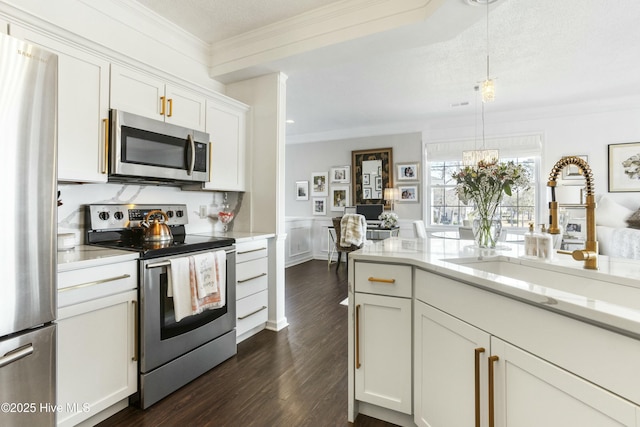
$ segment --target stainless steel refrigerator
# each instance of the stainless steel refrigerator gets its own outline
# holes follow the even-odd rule
[[[56,55],[11,37],[0,34],[0,204],[0,249],[0,415],[0,426],[44,426],[56,424],[56,327],[54,323],[56,313],[57,239],[57,174],[57,79],[58,59]]]

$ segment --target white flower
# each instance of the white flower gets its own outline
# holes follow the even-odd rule
[[[382,221],[382,226],[388,228],[394,227],[397,225],[398,221],[398,217],[396,213],[392,212],[383,212],[383,213],[379,215],[378,219]]]

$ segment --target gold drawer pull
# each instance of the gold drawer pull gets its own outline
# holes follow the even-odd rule
[[[166,98],[163,96],[161,96],[160,99],[160,115],[165,116],[165,103]]]
[[[395,283],[395,279],[387,279],[383,278],[369,277],[368,280],[370,282],[375,282],[384,283],[393,284]]]
[[[236,282],[241,283],[242,283],[250,281],[264,276],[267,276],[267,273],[261,273],[261,274],[245,279],[239,280]]]
[[[262,307],[255,310],[254,311],[243,316],[238,317],[238,320],[242,320],[247,318],[265,309],[267,309],[267,306],[262,306]]]
[[[65,292],[71,290],[83,288],[101,284],[113,281],[130,278],[131,276],[128,274],[123,274],[125,275],[94,281],[76,285],[64,288],[58,290],[58,292]]]

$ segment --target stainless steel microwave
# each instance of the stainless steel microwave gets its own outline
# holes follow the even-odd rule
[[[209,178],[209,137],[207,133],[170,124],[114,109],[110,111],[109,172],[109,181],[179,185],[186,183],[208,182]]]

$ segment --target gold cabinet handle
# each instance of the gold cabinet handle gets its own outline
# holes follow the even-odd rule
[[[475,427],[480,427],[480,355],[485,352],[485,348],[480,347],[474,349],[475,357],[474,355],[475,366],[474,370],[475,376]]]
[[[488,358],[488,389],[489,423],[489,427],[495,427],[494,398],[494,364],[499,360],[498,356],[493,355]]]
[[[168,99],[168,112],[167,117],[171,117],[172,115],[173,105],[173,101],[170,97],[170,99]]]
[[[360,348],[359,337],[360,305],[356,305],[355,326],[355,357],[356,369],[359,369],[361,365],[360,362]]]
[[[133,300],[132,302],[134,321],[134,353],[132,357],[132,361],[138,361],[139,349],[138,335],[139,327],[137,304],[137,300]]]
[[[369,277],[368,280],[370,282],[375,282],[384,283],[393,284],[395,283],[395,279],[387,279],[383,278]]]
[[[167,99],[163,96],[161,96],[160,99],[161,104],[160,107],[160,115],[164,116],[165,114],[165,99]]]
[[[109,138],[109,119],[107,118],[108,119],[103,119],[104,127],[104,154],[102,174],[106,174],[108,172],[108,168]]]

